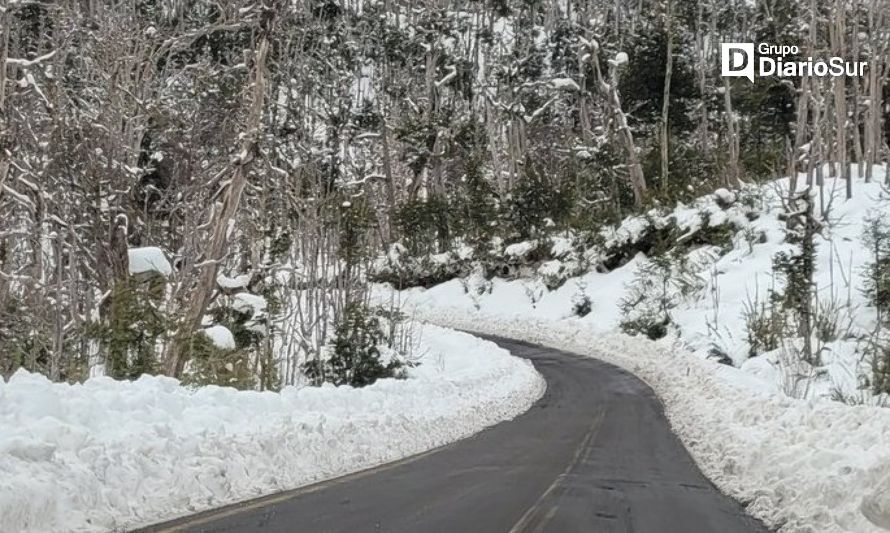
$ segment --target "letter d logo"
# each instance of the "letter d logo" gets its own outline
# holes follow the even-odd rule
[[[727,77],[747,77],[753,84],[754,80],[754,43],[721,43],[721,75]]]

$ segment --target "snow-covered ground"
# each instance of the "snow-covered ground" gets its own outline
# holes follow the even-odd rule
[[[281,393],[240,391],[212,386],[189,390],[170,378],[145,376],[132,383],[98,377],[78,385],[54,384],[41,376],[21,371],[5,382],[0,378],[0,523],[2,531],[106,531],[138,526],[269,493],[292,488],[407,457],[459,439],[526,411],[544,392],[544,381],[528,362],[511,356],[491,342],[434,326],[424,326],[415,332],[415,351],[420,363],[405,380],[386,379],[361,389],[328,386],[284,389]]]
[[[854,199],[844,200],[842,181],[826,180],[825,204],[831,206],[828,224],[818,242],[816,280],[820,302],[835,302],[839,322],[846,331],[821,347],[822,367],[795,366],[785,347],[750,358],[744,318],[746,305],[766,299],[769,288],[781,286],[771,275],[772,257],[791,246],[785,243],[778,198],[789,183],[783,179],[759,190],[758,217],[748,217],[739,204],[726,208],[726,190],[660,216],[631,218],[604,234],[607,244],[632,240],[650,224],[674,219],[681,230],[695,231],[706,217],[712,226],[731,218],[738,229],[726,254],[702,246],[689,252],[690,263],[696,264],[697,291],[678,300],[671,312],[675,330],[666,338],[656,342],[617,333],[622,317],[620,305],[645,258],[640,254],[625,265],[605,273],[591,270],[548,291],[545,276],[561,269],[552,261],[543,264],[534,276],[513,280],[485,279],[478,273],[425,289],[410,289],[395,293],[386,286],[378,286],[375,297],[383,301],[395,297],[418,317],[442,325],[527,340],[596,357],[620,365],[646,380],[664,401],[671,422],[707,476],[723,490],[749,506],[750,512],[781,532],[875,532],[890,529],[890,409],[873,406],[882,398],[873,397],[864,385],[872,368],[862,349],[877,320],[861,291],[867,252],[861,241],[864,218],[889,206],[880,168],[874,183],[856,182]],[[591,313],[579,318],[572,309],[582,295],[590,299]],[[707,358],[713,347],[730,356],[734,365],[720,364]],[[864,405],[850,405],[830,399],[840,395],[856,399]],[[553,246],[570,249],[562,239],[554,239]],[[588,250],[592,263],[596,263],[596,250]]]

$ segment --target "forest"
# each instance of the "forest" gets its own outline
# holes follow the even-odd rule
[[[304,382],[361,385],[402,372],[414,363],[404,341],[411,317],[370,298],[371,283],[426,287],[469,274],[468,262],[436,262],[440,254],[472,254],[488,278],[520,276],[525,265],[505,259],[503,247],[572,232],[581,247],[602,246],[601,230],[628,217],[683,204],[716,191],[734,191],[790,175],[793,185],[785,198],[790,239],[800,249],[775,263],[789,279],[782,304],[806,340],[818,323],[811,295],[814,242],[833,200],[822,193],[818,209],[799,191],[818,191],[829,177],[845,181],[841,200],[857,196],[857,181],[884,180],[890,134],[889,76],[890,8],[885,0],[240,0],[5,0],[0,9],[0,375],[8,377],[21,368],[72,383],[100,373],[123,380],[159,373],[191,383],[264,390]],[[859,77],[742,78],[721,76],[721,42],[797,45],[800,58],[837,56],[868,64]],[[890,234],[886,220],[874,219],[869,301],[890,318]],[[615,248],[598,264],[578,267],[615,270],[637,252],[657,255],[675,235],[664,231],[632,249]],[[627,328],[657,338],[659,317]],[[549,260],[547,246],[523,254],[525,263]],[[890,377],[890,342],[877,366]],[[762,313],[756,326],[769,338],[770,316]],[[802,357],[813,363],[816,350],[804,345]]]

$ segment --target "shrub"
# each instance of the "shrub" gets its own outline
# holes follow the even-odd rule
[[[527,169],[523,178],[513,190],[505,206],[506,212],[506,218],[512,229],[521,240],[533,238],[539,235],[544,227],[548,225],[548,220],[558,227],[571,215],[573,201],[572,192],[566,184],[557,184],[546,178],[543,173],[536,171],[531,164],[527,161]]]
[[[671,323],[671,318],[668,316],[662,316],[648,313],[635,318],[622,321],[620,325],[621,330],[625,333],[634,336],[642,334],[652,340],[657,340],[666,336],[668,331],[668,327]]]
[[[382,378],[397,377],[404,364],[401,360],[395,359],[385,363],[382,359],[380,349],[386,340],[380,317],[372,312],[364,303],[350,302],[346,307],[337,325],[327,358],[319,357],[303,365],[303,371],[315,384],[328,383],[358,387],[369,385]]]
[[[871,252],[871,261],[864,266],[865,278],[863,292],[870,304],[878,310],[879,320],[890,323],[890,221],[885,214],[877,214],[866,219],[866,227],[863,239],[864,243]]]
[[[412,254],[417,255],[434,253],[450,246],[451,230],[451,217],[450,212],[452,207],[446,198],[434,195],[426,199],[416,198],[406,201],[400,205],[395,214],[395,223],[405,245]]]
[[[678,304],[679,292],[674,285],[676,279],[672,259],[666,254],[651,258],[640,265],[633,281],[627,288],[626,294],[618,304],[625,319],[619,324],[623,332],[633,335],[643,334],[652,339],[663,338],[667,333],[667,327],[671,322],[670,311]]]
[[[872,342],[867,351],[871,357],[873,377],[872,386],[874,394],[890,394],[890,341],[886,337],[882,339],[877,339]]]
[[[573,308],[572,306],[572,311],[575,316],[582,317],[587,316],[592,310],[592,306],[593,304],[591,298],[585,293],[583,287],[580,292],[575,295],[572,300]]]
[[[215,346],[210,338],[199,331],[191,336],[186,344],[186,352],[187,362],[182,383],[193,385],[202,386],[211,385],[228,386],[243,390],[255,389],[256,381],[247,353],[243,349],[226,350]]]
[[[752,357],[778,349],[785,331],[787,319],[779,302],[780,296],[770,291],[769,302],[749,301],[745,303],[744,315],[746,328],[746,337],[749,347],[749,356]]]
[[[159,370],[156,352],[159,340],[168,332],[169,320],[158,309],[150,287],[131,279],[117,281],[102,307],[103,321],[89,324],[85,331],[88,338],[98,341],[105,358],[105,374],[116,379],[135,379],[145,373],[155,373]]]

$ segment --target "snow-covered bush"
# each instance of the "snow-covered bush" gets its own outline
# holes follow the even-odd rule
[[[328,383],[358,387],[369,385],[382,378],[403,377],[405,367],[411,364],[403,355],[395,351],[387,341],[387,335],[382,322],[381,310],[369,308],[364,302],[350,302],[342,314],[336,326],[333,338],[325,353],[321,353],[316,359],[306,362],[303,366],[304,373],[317,385]],[[390,315],[389,319],[398,319]]]
[[[586,292],[582,286],[579,291],[572,299],[572,314],[579,317],[587,316],[592,311],[593,303],[590,297]]]
[[[620,325],[623,332],[632,335],[642,334],[654,340],[663,337],[667,334],[667,327],[671,322],[670,310],[676,305],[675,292],[672,287],[673,279],[673,267],[669,258],[665,255],[658,255],[642,263],[637,270],[636,277],[629,287],[627,293],[619,304],[624,318]]]
[[[626,333],[633,335],[642,334],[654,340],[665,336],[668,332],[668,326],[673,322],[671,311],[685,299],[699,293],[705,286],[705,280],[700,274],[713,259],[705,253],[699,258],[674,251],[652,257],[641,263],[637,269],[634,280],[628,285],[626,292],[619,303],[622,316],[621,329]]]
[[[183,383],[191,385],[212,385],[227,386],[242,390],[248,390],[255,387],[256,379],[247,350],[220,341],[220,337],[216,335],[209,335],[204,330],[193,335],[187,343],[187,349],[188,361],[184,370]]]
[[[748,347],[748,356],[752,357],[778,349],[782,339],[786,333],[786,323],[787,319],[776,294],[772,290],[765,301],[749,300],[745,302],[744,313],[746,338]]]
[[[868,348],[867,353],[871,360],[873,377],[872,389],[875,394],[882,395],[890,395],[890,335],[885,334],[878,335],[873,339]]]

